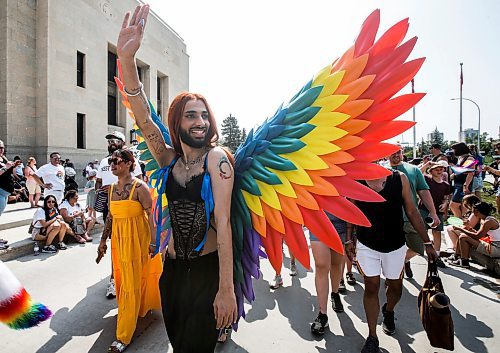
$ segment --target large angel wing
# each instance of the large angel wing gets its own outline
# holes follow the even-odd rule
[[[323,69],[296,94],[289,103],[280,107],[274,115],[255,131],[250,132],[246,141],[237,151],[235,157],[235,184],[233,194],[231,216],[235,246],[235,275],[239,303],[242,307],[242,294],[250,301],[254,299],[250,276],[258,277],[258,248],[262,243],[274,269],[280,269],[282,262],[282,240],[286,242],[291,252],[304,266],[309,267],[309,253],[302,226],[303,224],[324,243],[341,254],[343,247],[339,237],[324,211],[355,224],[369,226],[369,222],[360,210],[347,199],[378,202],[383,200],[378,194],[356,181],[375,179],[389,174],[388,170],[371,162],[395,152],[398,146],[380,142],[398,135],[415,124],[395,119],[416,104],[425,95],[421,93],[406,94],[393,97],[416,75],[425,58],[405,62],[416,43],[416,37],[402,43],[408,29],[408,19],[400,21],[375,41],[381,13],[377,9],[366,19],[354,44],[338,59]]]

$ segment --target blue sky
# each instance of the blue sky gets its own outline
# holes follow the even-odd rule
[[[347,0],[341,1],[257,0],[244,2],[224,0],[204,1],[200,0],[180,1],[150,0],[151,8],[184,39],[190,59],[190,91],[202,93],[207,97],[219,122],[230,113],[238,118],[241,127],[252,128],[274,113],[281,102],[286,101],[320,69],[343,53],[353,43],[365,18],[376,8],[382,9],[379,36],[392,25],[409,16],[410,26],[407,39],[417,35],[419,39],[411,58],[426,56],[426,61],[415,79],[416,91],[428,93],[416,107],[417,141],[436,128],[445,133],[446,140],[457,140],[459,127],[459,101],[449,100],[459,96],[460,62],[463,62],[464,76],[463,96],[475,101],[481,107],[481,129],[496,139],[499,131],[500,75],[500,0],[452,0],[389,1]],[[474,104],[463,101],[463,128],[477,128],[478,110]],[[397,139],[408,142],[412,141],[412,132],[408,131]],[[412,120],[411,111],[404,118]],[[411,91],[408,86],[403,92]]]

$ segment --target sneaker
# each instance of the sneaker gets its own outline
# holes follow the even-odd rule
[[[369,336],[366,340],[364,345],[361,351],[361,353],[376,353],[380,352],[379,347],[379,341],[377,337]]]
[[[439,257],[438,257],[435,262],[437,267],[444,268],[446,268],[446,266],[442,259]]]
[[[63,242],[59,242],[56,246],[57,249],[60,250],[66,250],[67,248],[66,244]]]
[[[106,296],[108,299],[112,299],[116,297],[116,293],[114,279],[110,279],[110,281],[107,288],[106,295]]]
[[[451,262],[456,260],[460,257],[455,253],[452,254],[445,259],[447,262]]]
[[[404,270],[405,274],[407,278],[413,278],[413,273],[411,267],[410,261],[406,262],[405,261]]]
[[[347,284],[354,286],[357,282],[352,272],[347,272],[346,274]]]
[[[290,272],[290,276],[296,276],[297,274],[297,267],[295,262],[293,262],[292,264],[291,262]]]
[[[4,250],[9,248],[9,245],[5,243],[0,243],[0,250]]]
[[[395,333],[396,329],[395,324],[394,311],[390,312],[386,310],[387,303],[385,303],[382,308],[383,319],[382,326],[383,332],[387,334],[388,335],[392,335]]]
[[[327,315],[320,312],[314,322],[312,323],[311,328],[311,332],[314,334],[319,335],[323,335],[325,331],[325,328],[329,327],[328,322],[328,317]]]
[[[283,281],[281,275],[276,275],[274,281],[274,283],[270,285],[270,288],[275,290],[282,286],[283,286]]]
[[[46,245],[43,247],[42,248],[41,252],[44,253],[57,253],[57,250],[55,246],[53,245]]]
[[[457,259],[452,261],[448,261],[448,262],[450,265],[464,268],[470,268],[469,260],[467,259],[459,258]]]
[[[346,292],[346,288],[345,284],[344,279],[341,279],[340,282],[338,290],[339,293],[344,293]]]
[[[331,295],[332,307],[335,312],[339,313],[344,312],[344,308],[339,293],[332,292]]]

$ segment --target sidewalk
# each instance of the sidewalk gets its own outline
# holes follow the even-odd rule
[[[33,253],[34,243],[28,231],[33,216],[36,210],[35,208],[30,208],[29,202],[21,202],[14,204],[8,204],[5,211],[0,218],[0,238],[7,240],[10,248],[4,250],[0,250],[0,260],[7,261]],[[90,233],[90,235],[101,233],[103,228],[103,224],[96,224]],[[79,192],[79,203],[86,206],[86,194]],[[102,221],[102,217],[99,213],[98,218]],[[41,200],[38,205],[44,205]]]

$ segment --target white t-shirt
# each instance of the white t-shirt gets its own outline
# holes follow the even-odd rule
[[[35,212],[32,220],[34,228],[42,228],[42,224],[38,221],[43,220],[45,220],[45,210],[42,208],[38,208]],[[56,213],[56,211],[54,207],[52,214],[53,217]],[[50,216],[51,216],[50,212],[49,215]]]
[[[68,213],[69,216],[74,216],[72,215],[76,212],[80,212],[83,210],[78,202],[73,206],[66,200],[64,201],[63,201],[59,207],[59,210],[66,209]]]
[[[63,166],[59,165],[55,166],[50,163],[48,163],[39,168],[35,173],[38,177],[43,178],[44,183],[49,183],[53,185],[51,190],[56,191],[64,191],[65,187],[65,181],[64,183],[65,175],[65,171]]]
[[[108,163],[108,156],[107,158],[102,159],[98,168],[97,173],[97,178],[102,180],[102,186],[110,185],[118,182],[118,177],[113,174]],[[136,177],[142,174],[142,171],[139,163],[136,159],[135,165],[135,169],[131,174]]]

